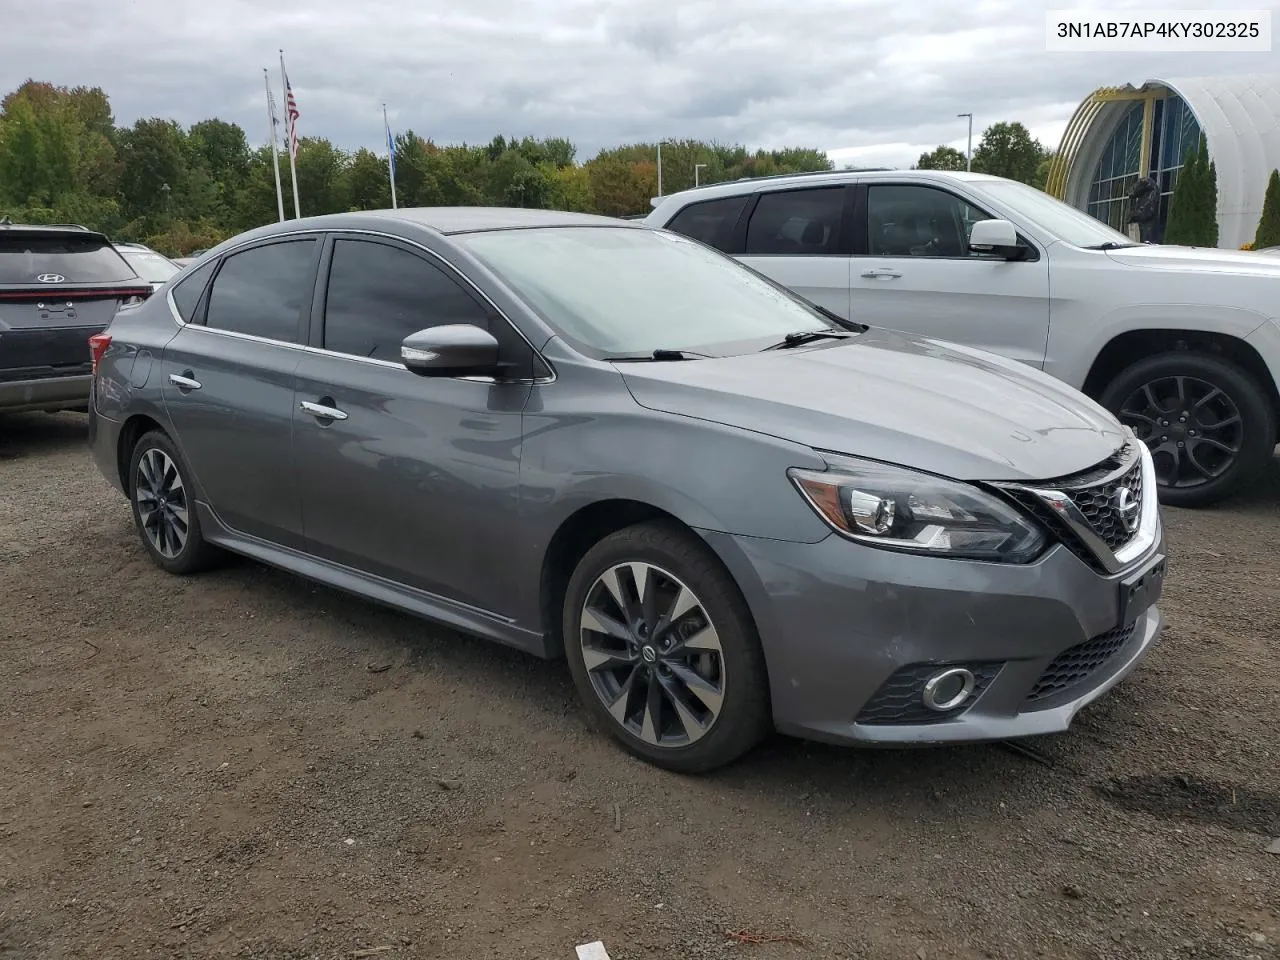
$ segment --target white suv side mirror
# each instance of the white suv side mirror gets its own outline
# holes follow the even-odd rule
[[[969,249],[981,252],[1004,252],[1018,246],[1016,229],[1009,221],[997,219],[976,221],[972,227],[969,240]]]

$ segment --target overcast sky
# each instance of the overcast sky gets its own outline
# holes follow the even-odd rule
[[[97,85],[107,90],[120,125],[148,115],[174,118],[185,125],[213,116],[242,124],[253,143],[266,142],[264,65],[280,98],[279,49],[282,45],[301,113],[300,134],[325,136],[344,148],[382,145],[381,102],[386,101],[394,130],[412,129],[439,142],[486,142],[496,134],[569,137],[584,161],[602,147],[641,140],[691,137],[765,147],[800,145],[826,149],[838,163],[903,166],[941,142],[965,149],[966,122],[955,114],[973,111],[976,143],[983,126],[1001,120],[1021,120],[1048,146],[1055,146],[1075,105],[1096,86],[1168,77],[1280,71],[1280,54],[1046,53],[1044,12],[1062,7],[1153,12],[1162,9],[1280,9],[1280,0],[1167,2],[991,0],[335,0],[49,0],[41,8],[26,0],[0,0],[0,90],[9,91],[29,76],[63,85]]]

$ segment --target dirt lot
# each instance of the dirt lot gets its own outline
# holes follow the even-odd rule
[[[84,418],[71,414],[0,418],[0,958],[503,958],[572,960],[575,944],[602,938],[612,958],[1270,958],[1280,956],[1280,857],[1263,851],[1280,828],[1280,463],[1263,490],[1223,510],[1169,513],[1173,567],[1166,598],[1168,637],[1128,682],[1079,718],[1072,733],[1038,743],[1045,763],[990,746],[926,751],[853,752],[776,739],[728,772],[689,781],[630,760],[588,727],[563,670],[244,562],[189,581],[163,575],[144,558],[125,504],[95,472],[85,450]]]

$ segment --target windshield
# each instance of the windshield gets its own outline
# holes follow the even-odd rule
[[[61,236],[0,235],[0,284],[69,283],[97,283],[136,280],[135,273],[113,248],[100,239],[71,235]]]
[[[155,252],[130,249],[126,248],[119,251],[142,278],[151,283],[162,283],[181,269],[168,259]]]
[[[597,356],[647,356],[657,349],[733,353],[732,344],[763,340],[771,342],[798,331],[842,329],[801,301],[727,257],[681,236],[646,229],[602,227],[554,227],[481,232],[455,238],[516,290],[555,330],[577,347]]]
[[[1016,181],[982,181],[980,189],[1006,204],[1064,242],[1079,247],[1090,247],[1107,244],[1135,245],[1131,238],[1089,215],[1054,198],[1041,190]]]

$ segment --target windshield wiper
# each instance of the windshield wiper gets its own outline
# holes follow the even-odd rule
[[[867,324],[847,319],[828,309],[817,304],[809,304],[816,310],[828,319],[840,326],[847,329],[851,329],[855,332],[867,332],[871,327]]]
[[[686,350],[659,348],[646,355],[624,356],[614,356],[603,358],[608,362],[654,362],[677,361],[710,358],[706,355]]]
[[[1085,249],[1103,251],[1118,249],[1129,248],[1142,245],[1141,244],[1130,242],[1107,241],[1102,243],[1085,247]]]
[[[851,336],[851,333],[831,330],[812,330],[787,333],[782,341],[764,348],[762,350],[770,350],[791,348],[822,339],[845,339]]]

